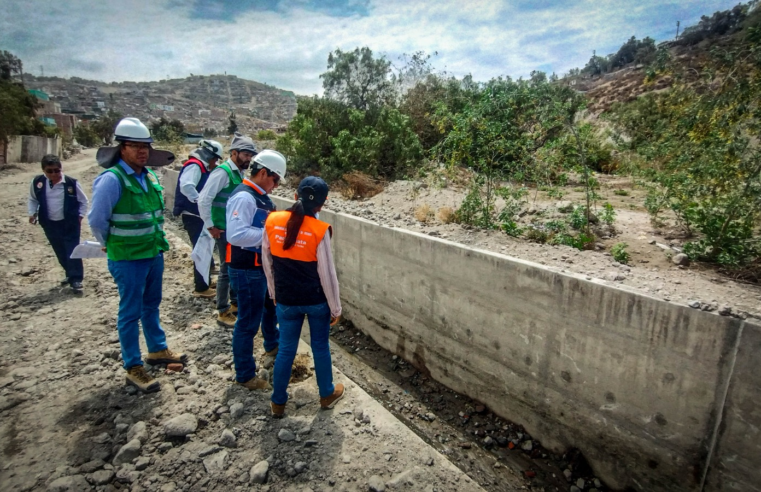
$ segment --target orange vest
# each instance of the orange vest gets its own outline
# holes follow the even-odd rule
[[[272,212],[266,220],[265,229],[268,238],[273,259],[273,270],[275,281],[275,293],[277,302],[286,305],[310,305],[319,304],[326,301],[317,270],[317,250],[326,233],[332,230],[330,225],[312,217],[306,216],[300,228],[295,244],[287,250],[283,249],[287,227],[287,223],[291,215],[290,211]]]

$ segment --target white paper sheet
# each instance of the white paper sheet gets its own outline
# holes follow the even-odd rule
[[[209,284],[210,269],[215,243],[214,239],[207,230],[203,230],[192,252],[191,257],[194,262],[195,268],[203,277],[205,282]]]
[[[75,247],[70,257],[70,258],[75,259],[104,258],[108,255],[102,250],[103,246],[97,241],[85,241]]]

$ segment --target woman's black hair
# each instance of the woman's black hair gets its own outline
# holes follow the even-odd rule
[[[313,209],[309,210],[305,209],[304,204],[300,198],[290,208],[286,209],[292,213],[287,223],[286,232],[286,237],[284,241],[283,249],[286,250],[290,249],[296,242],[300,228],[306,215],[314,216]]]

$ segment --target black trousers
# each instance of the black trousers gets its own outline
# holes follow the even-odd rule
[[[204,228],[204,223],[201,218],[193,215],[183,214],[181,216],[184,229],[188,232],[191,243],[194,248]],[[194,266],[194,288],[196,292],[201,292],[205,291],[209,288],[208,284],[204,281],[203,277]],[[214,265],[213,255],[211,265],[212,269]]]
[[[80,233],[81,227],[78,221],[75,223],[62,220],[58,221],[47,221],[42,227],[48,240],[52,247],[60,265],[61,265],[70,284],[74,282],[82,282],[83,278],[83,264],[81,259],[70,259],[71,254],[80,241]]]

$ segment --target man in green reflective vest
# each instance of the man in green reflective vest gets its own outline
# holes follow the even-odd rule
[[[218,323],[231,328],[235,325],[237,309],[237,294],[230,286],[226,260],[228,245],[226,237],[226,205],[231,193],[243,180],[244,171],[249,168],[252,158],[257,154],[257,150],[252,139],[236,132],[230,146],[230,157],[211,172],[207,181],[199,196],[198,203],[200,217],[204,222],[204,226],[215,239],[220,259],[219,275],[217,279],[217,297]]]
[[[108,267],[118,287],[120,300],[117,325],[124,367],[127,372],[126,382],[144,392],[159,391],[160,385],[144,368],[140,350],[138,321],[142,323],[143,332],[149,352],[145,361],[152,365],[176,363],[185,364],[187,355],[168,350],[164,331],[159,322],[159,306],[161,301],[164,263],[163,252],[170,249],[162,227],[164,222],[162,188],[155,174],[145,166],[165,165],[173,161],[172,153],[151,149],[152,138],[147,128],[137,118],[123,118],[115,128],[115,137],[119,146],[99,148],[97,157],[99,164],[107,169],[97,177],[93,184],[93,197],[88,219],[93,234],[104,245],[108,256]]]

